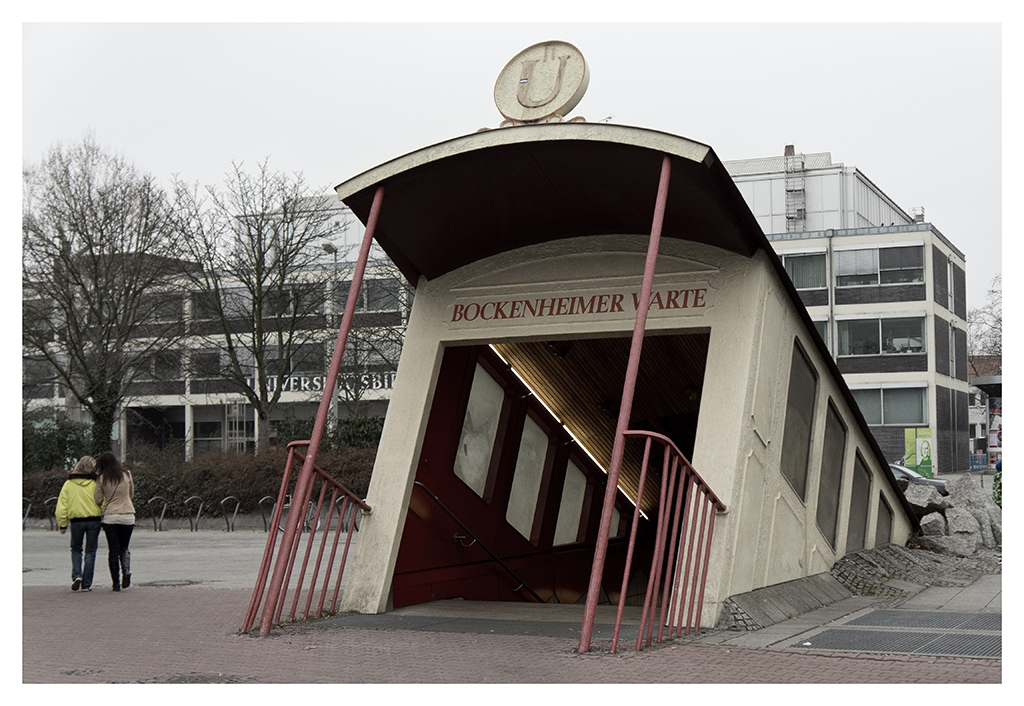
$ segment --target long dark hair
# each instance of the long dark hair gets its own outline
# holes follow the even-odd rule
[[[124,476],[125,472],[117,458],[112,452],[106,451],[96,458],[95,465],[95,470],[101,483],[113,484],[114,485],[120,483]]]

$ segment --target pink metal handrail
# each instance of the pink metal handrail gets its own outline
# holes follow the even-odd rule
[[[645,624],[648,630],[647,643],[650,644],[654,610],[659,602],[663,607],[658,621],[664,623],[665,595],[672,584],[670,623],[675,613],[675,602],[686,599],[689,586],[690,604],[687,616],[686,633],[693,627],[692,614],[695,588],[699,594],[696,625],[698,629],[715,515],[712,510],[707,531],[707,547],[703,546],[708,503],[721,512],[724,506],[694,470],[687,459],[668,438],[658,434],[628,430],[637,380],[649,306],[640,305],[637,310],[610,461],[604,500],[588,590],[583,624],[580,632],[579,653],[589,651],[607,552],[611,521],[627,436],[646,436],[646,443],[625,567],[611,651],[616,650],[637,532],[642,494],[652,442],[656,439],[665,445],[655,547],[637,644],[637,650],[642,647]],[[649,303],[666,210],[671,171],[671,156],[663,155],[639,301]],[[662,576],[670,573],[674,562],[676,569],[675,581],[666,580],[662,599],[657,599]],[[693,541],[699,498],[702,505],[699,539],[695,547]],[[672,492],[677,491],[675,512],[668,512]],[[685,548],[687,571],[680,577],[679,568],[683,562]],[[694,509],[691,529],[687,532],[687,521],[692,505]],[[689,567],[695,548],[694,573],[691,578]],[[682,478],[675,483],[680,468],[686,480],[686,489]],[[680,555],[669,554],[678,544]],[[663,632],[659,625],[658,640],[662,640]],[[671,540],[665,535],[671,528]],[[703,548],[703,565],[699,565]],[[681,522],[679,512],[681,507],[683,511]],[[684,610],[680,607],[680,622]]]
[[[663,458],[655,544],[636,645],[637,651],[653,642],[663,642],[668,609],[669,638],[699,630],[715,514],[726,510],[724,505],[669,438],[657,433],[633,430],[624,432],[624,436],[645,439],[644,461],[641,471],[641,493],[653,442],[663,444]],[[631,563],[627,558],[611,647],[613,653],[617,651],[621,621]],[[633,554],[640,511],[637,506],[628,545],[628,558]],[[686,624],[683,624],[683,604],[688,602]],[[658,625],[656,639],[653,632],[656,612]],[[679,606],[679,621],[675,622],[676,606]],[[697,510],[701,513],[698,523]]]
[[[375,192],[360,249],[338,335],[310,439],[302,444],[308,446],[295,483],[294,496],[307,503],[312,494],[315,477],[320,474],[326,482],[335,483],[314,465],[325,430],[327,418],[334,403],[334,396],[347,339],[355,313],[355,308],[369,257],[369,253],[380,214],[384,191],[384,186],[378,186]],[[290,513],[284,528],[281,547],[288,547],[287,551],[279,552],[270,580],[268,591],[269,595],[264,607],[260,625],[260,634],[266,634],[275,620],[279,619],[292,570],[301,533],[297,513]],[[250,606],[250,614],[258,609],[257,591],[261,596],[266,582],[272,548],[269,540],[264,559],[266,566],[261,566],[260,573]],[[290,451],[273,525],[277,526],[293,464],[294,450],[290,444]],[[300,580],[304,577],[309,555],[308,549],[300,574]],[[247,615],[245,629],[252,625],[255,615]]]
[[[306,601],[299,620],[322,616],[341,536],[347,535],[335,578],[329,612],[335,612],[347,558],[359,512],[370,513],[370,507],[317,466],[313,466],[314,477],[304,494],[293,494],[290,511],[282,529],[292,528],[291,539],[285,531],[280,547],[277,546],[277,531],[280,526],[292,469],[297,458],[300,462],[307,460],[298,450],[309,445],[310,441],[297,441],[289,444],[289,455],[283,480],[273,512],[271,529],[242,631],[252,627],[263,604],[260,634],[269,632],[271,624],[280,621],[291,581],[291,570],[298,555],[303,523],[310,522],[310,529],[301,569],[293,589],[293,599],[287,620],[295,621],[301,593],[306,590]],[[278,565],[287,566],[286,574],[279,590],[269,592],[264,602],[264,594],[276,548]],[[328,537],[333,532],[333,538],[315,612],[310,612],[319,572],[327,545]],[[307,588],[305,578],[312,549],[318,532],[321,536],[311,578]],[[318,500],[312,516],[307,515],[310,499],[318,481],[320,486]],[[322,533],[320,527],[328,487],[332,492]],[[334,510],[339,499],[342,503],[338,513],[338,522],[334,524]],[[345,522],[351,507],[352,513],[350,520]]]

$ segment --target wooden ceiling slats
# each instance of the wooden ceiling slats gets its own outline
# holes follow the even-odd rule
[[[564,340],[548,342],[516,342],[495,344],[494,348],[528,384],[580,442],[606,469],[610,464],[617,416],[630,346],[629,338]],[[631,428],[669,430],[668,434],[682,449],[688,446],[686,439],[694,436],[705,369],[709,335],[705,333],[649,336],[645,338],[631,418]],[[642,442],[631,440],[627,445],[618,484],[631,500],[636,501],[643,447]],[[656,507],[661,459],[650,459],[653,473],[649,472],[640,507],[649,514]]]

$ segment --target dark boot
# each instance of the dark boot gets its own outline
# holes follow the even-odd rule
[[[121,586],[119,578],[119,572],[117,568],[112,566],[110,571],[112,578],[112,591],[121,591]]]
[[[128,588],[131,584],[130,553],[127,549],[121,554],[120,561],[122,574],[121,585],[122,588]]]

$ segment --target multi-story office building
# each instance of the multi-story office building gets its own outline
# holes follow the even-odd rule
[[[113,448],[122,454],[138,443],[163,446],[171,442],[184,443],[186,458],[205,451],[252,449],[257,442],[258,426],[254,409],[228,373],[230,366],[216,314],[210,313],[198,292],[190,291],[178,281],[151,295],[161,297],[160,319],[185,327],[179,344],[152,357],[145,369],[137,371],[113,433]],[[352,266],[347,255],[354,252],[364,229],[339,206],[338,221],[348,221],[351,227],[325,244],[311,279],[325,291],[304,291],[298,284],[271,305],[276,310],[263,317],[264,325],[302,329],[302,342],[294,348],[286,370],[269,375],[270,394],[281,388],[280,400],[269,416],[269,444],[276,443],[277,426],[286,419],[312,419],[320,401],[350,287]],[[411,301],[411,289],[405,285],[393,264],[375,247],[356,305],[353,325],[339,375],[333,419],[343,419],[350,416],[384,416],[389,401]],[[55,378],[49,366],[27,357],[23,373],[23,400],[25,409],[53,408],[64,410],[74,421],[89,421],[87,412]],[[310,297],[317,302],[298,322],[290,317],[299,297]],[[227,281],[226,296],[241,300],[250,297],[242,286]],[[242,368],[254,369],[255,360],[241,360]],[[236,323],[242,331],[253,324],[240,319]],[[238,302],[240,310],[248,309],[250,300]],[[25,292],[26,306],[31,300],[32,292]]]
[[[968,398],[966,270],[964,254],[933,225],[925,221],[923,208],[908,214],[856,168],[833,162],[829,153],[801,154],[788,145],[783,156],[725,162],[726,167],[779,256],[889,461],[938,473],[966,470],[970,465]]]

